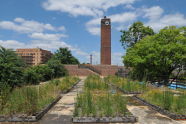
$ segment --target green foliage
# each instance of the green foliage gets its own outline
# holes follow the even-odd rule
[[[40,81],[46,81],[51,79],[52,77],[53,70],[47,65],[37,65],[39,66],[34,66],[33,68],[38,75],[39,75],[40,79]],[[63,74],[62,76],[64,76]]]
[[[54,54],[52,59],[57,60],[59,60],[61,64],[79,64],[78,58],[77,60],[73,55],[72,55],[70,50],[67,48],[59,48],[55,54]]]
[[[64,91],[72,87],[79,79],[75,77],[67,77],[68,79],[67,81],[66,78],[62,79],[56,79],[49,82],[43,83],[45,84],[37,85],[26,86],[19,88],[15,88],[12,92],[8,92],[5,95],[1,94],[0,100],[3,98],[6,98],[6,101],[0,101],[3,106],[0,106],[1,108],[0,115],[4,115],[21,114],[32,115],[41,110],[49,104],[59,95],[61,91]],[[61,89],[61,86],[68,84],[68,87]],[[5,87],[7,88],[3,88],[7,90],[8,89],[6,85]],[[2,92],[5,93],[7,92]],[[4,97],[7,96],[9,97]],[[70,83],[70,87],[69,85]]]
[[[63,91],[70,89],[72,85],[73,85],[80,79],[76,77],[72,77],[68,76],[66,77],[64,77],[62,81],[63,83],[62,82],[59,86],[62,92]]]
[[[176,69],[181,67],[181,65],[185,64],[186,58],[186,38],[182,32],[182,28],[177,28],[173,26],[171,27],[167,27],[163,29],[158,33],[153,36],[150,36],[146,37],[139,42],[134,45],[134,47],[128,49],[126,54],[127,55],[123,57],[124,59],[124,64],[128,67],[132,67],[134,76],[139,79],[144,79],[153,81],[154,80],[163,80],[166,85],[170,76],[172,72]]]
[[[89,89],[90,90],[96,90],[94,89],[103,90],[108,89],[108,85],[97,75],[90,75],[90,77],[89,75],[85,81],[85,85],[84,83],[85,88]]]
[[[145,93],[140,96],[141,97],[152,104],[154,104],[163,108],[167,110],[178,114],[181,114],[185,115],[186,113],[186,92],[184,91],[180,91],[176,93],[174,91],[166,90],[156,89],[152,89],[154,90],[151,90]]]
[[[125,48],[130,47],[132,47],[139,41],[143,38],[147,36],[154,35],[154,30],[153,32],[152,28],[148,27],[145,27],[142,22],[136,22],[132,25],[131,25],[128,31],[123,31],[125,30],[120,31],[122,32],[120,43],[121,42],[123,47]]]
[[[18,86],[22,84],[23,82],[23,73],[22,71],[25,65],[21,58],[17,56],[14,52],[15,51],[9,50],[11,49],[6,49],[0,46],[0,71],[1,69],[0,74],[0,82],[5,83],[7,83],[11,88],[15,88],[13,87]]]
[[[26,84],[39,84],[40,80],[40,76],[35,70],[33,67],[29,67],[31,68],[27,68],[24,72],[24,80]]]
[[[55,78],[62,77],[67,75],[67,72],[63,65],[57,61],[50,60],[46,65],[40,65],[29,67],[24,70],[24,79],[25,83],[30,84],[39,84],[39,82],[43,81],[47,81],[53,78]]]
[[[118,77],[116,76],[109,76],[105,78],[105,82],[110,83],[126,91],[131,92],[143,92],[148,90],[147,84],[143,82],[139,83],[141,82],[135,81],[131,81],[125,78]]]
[[[99,76],[95,75],[91,75],[90,77],[89,75],[85,81],[84,87],[84,91],[81,93],[77,95],[75,107],[74,116],[79,117],[103,117],[108,116],[106,117],[119,116],[124,116],[129,113],[127,113],[126,105],[126,101],[127,101],[125,97],[121,96],[122,95],[118,93],[114,94],[111,94],[109,87]]]
[[[74,116],[81,117],[103,117],[108,116],[106,117],[121,116],[119,117],[124,116],[127,114],[126,102],[126,98],[121,96],[119,93],[113,95],[108,92],[106,92],[99,94],[92,92],[88,90],[86,90],[82,93],[77,95],[75,108],[74,115]]]
[[[0,82],[0,110],[2,110],[6,104],[8,100],[8,97],[10,93],[10,88],[8,84]]]
[[[68,73],[66,69],[64,67],[60,62],[59,60],[52,59],[50,60],[49,60],[47,64],[48,66],[52,71],[51,75],[52,75],[53,78],[60,77],[68,75]]]

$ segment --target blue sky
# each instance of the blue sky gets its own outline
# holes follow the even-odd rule
[[[93,64],[100,64],[99,52],[100,54],[100,19],[105,15],[111,19],[112,23],[112,64],[118,65],[122,65],[122,61],[121,56],[125,54],[125,50],[121,46],[120,41],[119,43],[121,33],[120,32],[121,29],[126,30],[133,22],[138,21],[142,21],[146,25],[151,27],[157,32],[162,28],[166,26],[172,25],[179,26],[186,26],[186,0],[0,0],[0,45],[5,47],[14,49],[19,48],[33,48],[38,47],[49,50],[54,51],[60,47],[67,47],[72,50],[73,55],[77,57],[81,62],[89,62],[89,55],[93,53]]]

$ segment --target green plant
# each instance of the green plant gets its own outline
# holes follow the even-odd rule
[[[5,83],[6,83],[10,86],[11,90],[17,86],[21,86],[23,83],[23,71],[22,71],[24,68],[25,64],[22,59],[18,56],[17,55],[13,50],[7,49],[0,46],[0,82]]]
[[[186,114],[186,98],[185,91],[182,92],[178,91],[181,93],[177,94],[176,94],[170,90],[167,90],[163,91],[159,89],[155,89],[144,93],[145,94],[140,95],[140,97],[141,97],[152,104],[154,104],[163,108],[169,111],[179,114]]]
[[[5,106],[7,102],[9,97],[8,97],[10,93],[10,86],[6,83],[4,83],[0,82],[0,110],[5,109],[3,108],[7,106]]]
[[[83,92],[78,94],[76,100],[74,115],[75,116],[80,117],[84,116],[91,117],[101,117],[108,116],[106,117],[119,116],[123,116],[127,114],[126,104],[127,102],[126,97],[120,96],[122,95],[118,93],[114,94],[111,94],[110,89],[110,88],[99,76],[95,75],[91,75],[90,77],[89,75],[85,81]]]
[[[95,90],[95,89],[99,90],[103,89],[102,90],[108,89],[108,85],[97,75],[90,75],[90,77],[89,75],[85,81],[85,85],[84,83],[85,88],[89,89],[90,90]]]
[[[67,90],[67,88],[69,88],[79,80],[78,78],[74,77],[67,77],[63,79],[56,79],[45,83],[40,85],[33,85],[16,88],[11,92],[7,91],[3,93],[5,93],[5,96],[0,92],[1,94],[0,99],[5,98],[9,98],[4,100],[6,100],[6,102],[3,102],[3,106],[0,112],[0,115],[5,115],[20,114],[31,115],[41,110],[49,104],[58,96],[61,91],[61,87],[60,89],[61,84],[69,84],[67,85],[69,86],[62,90]],[[7,90],[8,88],[6,87],[5,89]],[[8,97],[5,97],[7,95],[8,93]],[[68,78],[68,82],[67,80]]]
[[[37,74],[35,70],[31,68],[27,68],[24,72],[24,79],[27,84],[39,84],[40,80],[40,75],[38,73]]]
[[[109,76],[104,79],[105,81],[105,82],[113,84],[118,87],[121,88],[126,91],[131,92],[143,92],[148,90],[147,84],[145,82],[131,81],[128,79],[115,76]]]

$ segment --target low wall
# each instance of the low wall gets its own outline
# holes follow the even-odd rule
[[[73,123],[133,123],[137,122],[137,118],[133,116],[125,116],[121,117],[73,117],[72,120]]]

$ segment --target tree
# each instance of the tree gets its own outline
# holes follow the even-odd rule
[[[173,71],[179,68],[185,63],[186,59],[186,38],[183,32],[183,28],[177,28],[174,26],[170,26],[172,27],[167,27],[161,30],[160,31],[159,33],[154,35],[155,36],[150,36],[146,37],[139,42],[138,42],[132,47],[127,50],[126,56],[122,57],[124,58],[124,64],[128,67],[132,67],[133,71],[133,73],[136,77],[141,79],[143,78],[147,78],[147,80],[159,80],[164,81],[164,84],[167,84],[169,78]]]
[[[79,64],[78,58],[77,60],[73,55],[72,55],[70,50],[67,48],[59,48],[55,54],[54,55],[52,59],[58,60],[62,63],[60,64]]]
[[[40,79],[40,81],[46,81],[51,79],[52,78],[52,74],[53,70],[46,64],[45,65],[41,65],[35,66],[33,68],[38,75],[39,75]]]
[[[32,67],[28,67],[30,68],[25,69],[24,74],[24,79],[25,83],[30,84],[35,84],[33,85],[39,84],[41,76],[40,78],[40,74],[39,76],[38,74]]]
[[[52,59],[50,60],[49,60],[47,64],[50,69],[52,69],[52,73],[51,74],[53,78],[60,77],[68,75],[67,71],[64,67],[59,60]]]
[[[24,79],[25,83],[32,84],[39,84],[40,81],[46,81],[51,79],[52,77],[53,69],[52,69],[47,65],[36,65],[38,66],[33,66],[29,67],[24,70]]]
[[[147,36],[154,35],[154,31],[148,26],[146,26],[148,27],[144,26],[142,22],[136,22],[132,25],[131,25],[128,31],[123,30],[121,31],[122,33],[120,42],[121,42],[123,47],[125,48],[129,47],[133,47],[134,45],[135,44],[143,38]]]
[[[25,65],[25,64],[22,59],[18,56],[17,55],[15,52],[9,49],[6,49],[2,47],[0,47],[0,82],[5,83],[7,83],[11,88],[12,89],[16,86],[21,85],[23,82],[23,73],[22,71]]]

